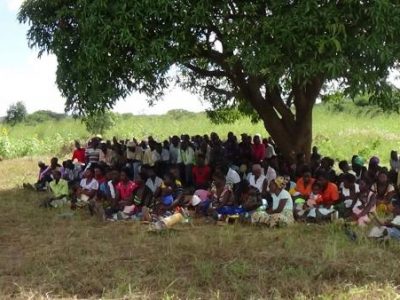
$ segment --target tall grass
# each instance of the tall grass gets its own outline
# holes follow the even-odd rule
[[[338,160],[343,159],[348,159],[354,154],[359,154],[365,157],[379,155],[386,164],[388,162],[390,149],[400,149],[400,130],[399,115],[379,112],[376,108],[366,107],[361,108],[351,104],[346,104],[340,111],[333,106],[319,105],[314,109],[313,118],[314,118],[313,129],[314,144],[320,147],[322,153]],[[185,113],[179,114],[175,113],[158,116],[141,116],[121,115],[117,118],[116,125],[105,133],[105,137],[131,138],[135,137],[139,139],[145,138],[151,135],[161,140],[175,134],[187,133],[191,135],[208,133],[214,131],[224,138],[230,130],[238,135],[243,132],[253,134],[260,133],[264,136],[268,136],[261,121],[253,125],[248,118],[239,119],[232,124],[214,124],[203,114]],[[84,140],[90,137],[83,123],[78,120],[68,118],[60,121],[48,121],[35,125],[20,124],[13,127],[0,124],[0,155],[4,158],[11,158],[44,154],[53,155],[70,149],[74,139]]]

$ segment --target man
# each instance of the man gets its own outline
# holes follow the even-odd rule
[[[183,140],[181,144],[181,149],[180,149],[177,162],[180,164],[185,178],[185,184],[188,186],[192,185],[192,169],[194,162],[194,151],[192,147],[189,144],[187,140]]]
[[[173,136],[171,139],[171,143],[169,148],[170,158],[170,163],[173,165],[178,163],[178,159],[180,148],[180,144],[179,146],[180,140],[178,136]]]

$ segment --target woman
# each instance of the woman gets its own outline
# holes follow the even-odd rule
[[[99,185],[98,181],[94,178],[94,173],[93,169],[90,168],[85,171],[84,176],[80,183],[80,187],[77,189],[76,194],[76,200],[72,202],[71,208],[75,210],[76,206],[81,207],[85,206],[90,203],[91,204],[95,203],[98,189],[99,189]]]
[[[295,196],[298,196],[304,199],[308,199],[312,191],[312,186],[316,179],[312,178],[311,170],[308,166],[304,166],[302,170],[302,174],[300,178],[297,180],[296,185],[296,189],[297,195]]]
[[[284,189],[287,183],[283,177],[277,177],[275,180],[271,181],[269,187],[272,199],[272,206],[269,206],[266,212],[255,212],[252,216],[252,223],[260,223],[265,224],[269,227],[285,226],[294,223],[293,210],[293,202],[289,192]]]
[[[266,195],[268,186],[268,182],[266,177],[263,173],[263,170],[260,164],[254,164],[252,167],[252,173],[248,173],[247,181],[249,182],[250,186],[257,188],[260,193],[264,196]]]
[[[391,204],[392,199],[395,194],[395,190],[393,185],[389,183],[389,179],[388,174],[386,170],[381,170],[378,174],[376,183],[372,185],[371,190],[372,192],[376,193],[377,211],[378,213],[385,214],[391,213],[392,209]]]
[[[370,221],[368,214],[374,212],[376,208],[376,193],[372,192],[369,185],[366,180],[362,179],[359,182],[359,191],[358,198],[352,210],[353,214],[353,218],[359,226],[363,226],[367,225]]]

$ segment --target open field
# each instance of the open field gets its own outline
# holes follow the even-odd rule
[[[256,227],[234,225],[222,227],[200,224],[180,226],[175,230],[159,234],[149,233],[146,226],[133,223],[104,223],[89,217],[87,211],[78,211],[71,217],[61,215],[69,209],[55,210],[38,209],[38,204],[44,195],[22,190],[18,186],[24,181],[34,181],[36,174],[36,162],[39,157],[0,161],[0,208],[3,213],[0,222],[0,298],[35,299],[62,298],[145,299],[254,299],[264,298],[285,299],[289,298],[304,299],[310,298],[329,299],[393,299],[400,298],[397,287],[400,283],[399,260],[400,243],[381,244],[367,240],[363,231],[357,231],[359,238],[355,243],[349,240],[340,225],[296,225],[290,228],[273,230]]]
[[[353,154],[359,154],[365,157],[379,155],[383,162],[387,163],[389,159],[389,152],[393,149],[400,150],[400,123],[398,114],[381,113],[375,108],[363,108],[350,104],[346,104],[344,111],[340,112],[327,105],[318,105],[314,111],[314,126],[313,131],[314,143],[320,147],[322,154],[330,156],[337,160],[344,159],[350,159]],[[241,119],[232,124],[226,124],[216,125],[211,123],[204,114],[187,113],[183,114],[170,113],[162,116],[137,116],[123,115],[118,117],[115,126],[105,133],[105,137],[110,138],[114,136],[121,138],[130,138],[135,137],[139,139],[152,135],[158,139],[164,139],[171,135],[185,133],[193,135],[208,133],[214,131],[225,137],[228,132],[232,131],[238,135],[244,131],[251,134],[260,133],[267,137],[264,127],[261,123],[253,124],[246,118]],[[46,154],[51,155],[66,154],[70,149],[74,139],[86,140],[89,136],[84,125],[79,121],[71,118],[57,121],[48,121],[34,125],[21,124],[11,127],[0,124],[0,157],[8,158]]]

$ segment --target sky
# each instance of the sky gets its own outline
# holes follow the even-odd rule
[[[0,0],[0,116],[4,116],[9,106],[18,101],[23,101],[25,104],[29,113],[39,110],[51,110],[57,112],[63,112],[65,100],[62,97],[55,83],[56,75],[57,61],[55,55],[44,56],[40,59],[37,58],[37,51],[28,47],[26,36],[28,26],[20,23],[16,20],[18,10],[23,0]],[[166,93],[164,100],[159,102],[152,107],[147,104],[145,96],[140,94],[133,94],[124,100],[120,100],[113,110],[120,113],[149,114],[161,114],[173,109],[184,109],[197,112],[205,110],[208,106],[202,103],[199,97],[177,87],[174,87]]]

